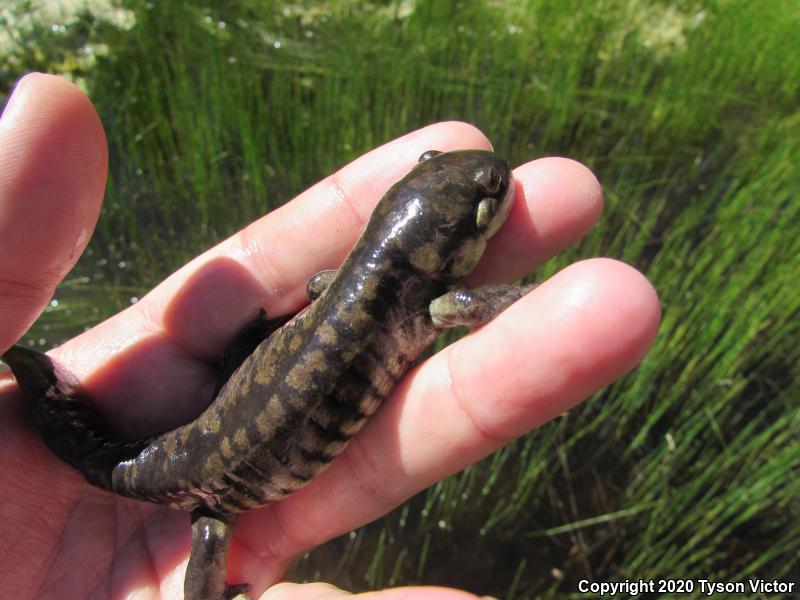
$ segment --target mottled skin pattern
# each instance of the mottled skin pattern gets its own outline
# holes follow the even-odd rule
[[[362,236],[340,269],[321,273],[309,282],[309,297],[317,299],[299,315],[268,320],[263,313],[234,339],[223,361],[217,395],[203,414],[191,423],[151,439],[129,442],[117,438],[89,407],[73,378],[45,355],[15,345],[4,356],[31,405],[33,417],[51,450],[82,472],[91,483],[125,496],[161,503],[192,512],[193,542],[185,586],[186,599],[229,598],[245,592],[248,586],[228,586],[225,582],[227,546],[236,514],[283,498],[305,485],[340,453],[444,326],[484,323],[528,290],[512,286],[489,286],[468,292],[453,287],[474,269],[490,236],[501,226],[513,203],[513,177],[507,162],[491,152],[473,150],[448,153],[426,152],[411,172],[388,191],[375,209]]]

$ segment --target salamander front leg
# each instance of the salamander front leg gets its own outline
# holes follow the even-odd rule
[[[228,548],[231,535],[238,515],[215,515],[204,509],[197,509],[191,512],[192,528],[191,552],[184,582],[184,600],[247,600],[250,586],[246,584],[228,585],[226,581]]]
[[[461,289],[453,290],[437,298],[430,304],[429,311],[433,322],[436,327],[444,329],[462,325],[471,326],[477,326],[486,323],[510,305],[536,287],[535,283],[521,286],[515,285],[489,285],[473,289]]]

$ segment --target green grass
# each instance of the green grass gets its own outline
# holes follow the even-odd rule
[[[800,72],[799,11],[794,1],[663,2],[377,2],[267,3],[252,1],[227,2],[219,11],[192,2],[129,2],[137,23],[124,31],[85,14],[59,32],[45,27],[18,32],[1,77],[5,91],[25,68],[57,69],[83,81],[103,118],[111,147],[111,174],[106,205],[90,249],[30,337],[48,344],[115,311],[193,256],[368,149],[416,127],[445,118],[477,123],[514,164],[547,154],[566,154],[591,165],[603,183],[608,204],[602,222],[583,242],[539,269],[540,280],[579,257],[618,256],[646,272],[660,293],[665,317],[654,349],[638,369],[576,409],[464,472],[436,485],[382,520],[310,553],[293,571],[294,578],[327,579],[354,590],[420,582],[459,586],[505,599],[587,597],[576,593],[577,580],[687,578],[735,581],[753,577],[790,580],[800,571],[800,345],[800,199]],[[91,61],[80,50],[86,44],[105,44]]]

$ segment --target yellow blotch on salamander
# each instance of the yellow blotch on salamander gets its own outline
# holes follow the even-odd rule
[[[325,370],[326,366],[326,357],[322,350],[317,349],[307,353],[302,361],[294,366],[290,371],[286,379],[287,383],[295,390],[301,391],[313,389],[314,385],[311,376],[314,372],[321,372]]]
[[[264,385],[269,385],[273,380],[275,373],[275,369],[274,364],[267,364],[262,366],[261,365],[258,369],[254,369],[254,376],[253,378],[257,384]]]
[[[299,489],[305,485],[306,481],[297,478],[288,473],[279,473],[274,475],[273,475],[271,483],[274,485],[284,489],[293,490]]]
[[[326,369],[326,358],[325,354],[322,350],[317,349],[306,354],[303,364],[312,371],[316,372],[320,372]]]
[[[233,440],[234,441],[234,445],[238,447],[243,450],[248,448],[250,445],[250,441],[245,428],[240,428],[235,432]]]
[[[289,352],[296,352],[300,347],[303,341],[302,337],[298,336],[293,336],[289,342],[288,346]]]
[[[206,473],[219,473],[225,471],[226,467],[218,453],[211,453],[206,460],[204,465],[204,469]]]
[[[231,445],[230,441],[228,437],[223,437],[220,443],[220,450],[223,456],[228,459],[234,456],[235,453]]]
[[[258,413],[255,419],[256,425],[260,433],[265,436],[271,435],[275,427],[276,423],[276,419],[271,419],[264,410]]]
[[[358,432],[364,424],[368,417],[364,417],[359,419],[345,422],[340,428],[341,432],[346,435],[352,435]]]
[[[323,344],[331,346],[336,344],[338,337],[338,335],[334,327],[330,323],[324,322],[317,330],[317,335],[320,340]]]
[[[164,443],[165,451],[172,455],[176,454],[177,448],[177,442],[176,435],[172,432],[171,432],[165,436]]]
[[[429,243],[423,245],[411,253],[409,258],[411,263],[418,269],[423,272],[430,272],[436,269],[441,260],[435,246]]]

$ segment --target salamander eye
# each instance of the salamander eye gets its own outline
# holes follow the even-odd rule
[[[422,154],[419,158],[418,162],[423,162],[441,154],[442,154],[442,151],[434,150],[428,150]]]
[[[490,168],[481,169],[476,172],[474,179],[486,194],[487,195],[492,195],[497,193],[500,188],[502,182],[502,178],[499,172],[493,167],[488,167]]]

